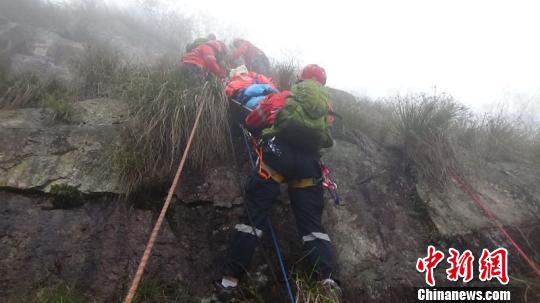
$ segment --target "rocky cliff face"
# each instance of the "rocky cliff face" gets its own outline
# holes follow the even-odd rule
[[[102,99],[79,102],[76,106],[76,114],[73,124],[61,124],[51,121],[51,113],[44,109],[23,109],[0,112],[0,225],[0,301],[6,302],[37,287],[62,283],[75,283],[100,301],[111,302],[120,295],[135,269],[155,217],[155,211],[133,207],[134,203],[121,199],[122,190],[113,171],[105,159],[109,147],[115,144],[116,134],[123,121],[124,107],[119,101]],[[416,259],[425,255],[427,244],[433,244],[444,250],[450,247],[471,249],[476,252],[484,248],[507,247],[510,252],[510,274],[516,277],[530,272],[515,251],[461,190],[452,184],[445,192],[432,191],[426,183],[414,178],[399,152],[383,148],[361,134],[350,134],[337,140],[337,145],[323,157],[339,185],[344,204],[336,207],[328,196],[324,220],[335,247],[345,292],[349,302],[393,300],[399,293],[394,287],[424,285],[424,277],[415,271]],[[238,170],[227,165],[199,173],[189,173],[184,176],[173,208],[156,247],[146,275],[170,285],[180,285],[198,297],[208,297],[210,281],[225,250],[230,231],[242,212],[240,189],[235,177],[247,174],[246,164]],[[501,221],[530,255],[538,258],[540,221],[539,171],[513,164],[488,166],[468,177]],[[301,257],[299,237],[294,230],[293,220],[285,196],[274,211],[274,220],[288,264],[293,264]],[[81,203],[64,207],[53,203],[54,197],[49,192],[53,184],[65,184],[76,188],[81,194]],[[259,255],[252,272],[278,294],[263,258]],[[159,205],[163,197],[155,196],[146,205]],[[445,281],[443,269],[436,272],[439,281]],[[240,155],[243,147],[237,146]]]
[[[66,39],[55,33],[46,30],[8,21],[0,17],[0,52],[10,57],[10,65],[8,71],[11,73],[19,73],[32,72],[43,78],[49,77],[53,75],[59,80],[67,83],[73,81],[74,77],[72,70],[70,66],[75,60],[83,52],[84,48],[81,43]]]
[[[63,83],[68,84],[77,79],[74,70],[74,66],[85,50],[85,41],[92,39],[91,44],[101,43],[119,50],[131,62],[150,63],[160,59],[165,54],[176,53],[176,48],[172,45],[164,45],[162,41],[153,41],[151,35],[144,38],[139,37],[144,34],[136,32],[136,30],[123,25],[121,21],[113,22],[109,28],[105,28],[101,25],[91,22],[87,24],[65,24],[61,32],[55,32],[42,28],[18,22],[11,21],[9,16],[0,11],[0,55],[10,59],[6,70],[11,74],[17,74],[31,72],[45,79],[53,78]],[[144,39],[151,39],[151,44]],[[76,28],[83,26],[84,30]],[[89,38],[88,33],[93,33]]]
[[[68,124],[54,121],[52,110],[41,108],[0,110],[0,302],[12,302],[36,288],[61,284],[75,285],[101,302],[115,302],[124,294],[126,284],[133,275],[163,198],[161,193],[139,198],[144,201],[124,200],[122,187],[107,157],[118,142],[118,133],[126,117],[126,106],[118,100],[96,99],[76,103],[72,121]],[[507,247],[510,253],[510,273],[513,286],[526,287],[518,281],[526,279],[536,283],[524,261],[465,194],[453,183],[443,192],[431,188],[425,180],[419,180],[398,150],[382,146],[359,132],[338,133],[335,147],[322,157],[338,183],[344,205],[336,206],[328,196],[324,221],[334,245],[347,302],[397,302],[403,299],[400,287],[425,286],[424,276],[414,270],[417,258],[425,256],[427,245],[432,244],[443,250],[450,247],[473,250],[476,257],[482,248]],[[242,213],[242,201],[239,181],[249,172],[242,145],[237,145],[241,168],[227,163],[203,172],[187,172],[184,176],[144,277],[170,286],[186,289],[196,298],[209,298],[211,280],[216,274],[232,228]],[[521,165],[501,163],[487,165],[466,176],[509,232],[532,258],[540,261],[540,170]],[[19,70],[27,68],[72,79],[67,58],[77,55],[82,46],[52,33],[37,32],[3,20],[0,24],[0,49],[12,51],[12,68]],[[302,254],[287,198],[285,194],[274,210],[273,221],[288,265],[298,267]],[[270,268],[278,268],[272,257],[268,266],[259,249],[249,282],[263,294],[268,302],[280,302],[280,288],[273,280]],[[76,203],[56,203],[53,186],[64,186],[76,192]],[[334,102],[354,102],[353,97],[344,92],[332,91]],[[33,43],[17,47],[18,31],[32,38]],[[437,268],[436,280],[446,285],[444,268]],[[540,294],[530,290],[526,295],[530,303],[538,301]],[[263,248],[272,256],[270,244],[263,242]]]
[[[125,119],[126,107],[118,101],[97,99],[80,102],[75,106],[75,116],[71,125],[55,122],[51,109],[33,108],[5,111],[0,112],[1,143],[3,150],[0,156],[0,169],[3,173],[0,177],[0,186],[19,189],[49,191],[51,186],[55,184],[65,184],[77,187],[82,193],[98,193],[103,192],[120,193],[116,177],[110,168],[106,152],[112,150],[117,139],[120,123]]]

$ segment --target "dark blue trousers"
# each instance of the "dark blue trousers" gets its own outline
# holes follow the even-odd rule
[[[273,205],[280,193],[280,184],[272,179],[266,180],[254,173],[248,182],[245,191],[245,213],[242,223],[236,225],[231,245],[226,261],[223,274],[228,276],[239,277],[244,274],[250,263],[258,242],[257,237],[262,237],[263,232],[266,228],[267,220]],[[324,202],[322,182],[318,182],[316,185],[304,188],[297,188],[289,187],[288,192],[296,222],[297,229],[300,234],[308,259],[322,278],[334,277],[335,269],[335,261],[331,248],[330,239],[322,225],[321,220]],[[265,163],[288,180],[310,178],[318,179],[321,175],[318,155],[301,152],[283,143],[274,140],[271,147],[268,142],[263,148]]]

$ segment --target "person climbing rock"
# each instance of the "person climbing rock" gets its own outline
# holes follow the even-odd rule
[[[212,74],[222,79],[226,77],[225,68],[223,65],[223,61],[226,55],[227,51],[225,44],[221,41],[216,40],[212,41],[209,41],[198,46],[183,56],[181,61],[182,65],[181,69],[183,74],[185,75],[188,82],[194,84],[199,84],[203,82],[208,75]]]
[[[263,51],[262,51],[247,40],[237,38],[233,41],[233,45],[234,49],[231,58],[233,62],[238,59],[242,59],[249,71],[251,71],[268,76],[270,72],[270,64],[268,59]]]
[[[188,53],[190,52],[197,47],[207,42],[216,40],[216,38],[215,34],[212,33],[205,37],[200,37],[194,40],[193,42],[186,45],[186,51],[184,52]]]
[[[280,193],[280,183],[287,183],[291,205],[307,257],[324,285],[340,293],[336,278],[336,265],[329,236],[326,232],[321,222],[323,207],[323,188],[321,180],[320,155],[321,148],[330,148],[334,143],[329,134],[329,114],[328,93],[324,86],[326,82],[326,74],[323,68],[313,64],[305,67],[298,75],[298,81],[291,90],[273,94],[266,97],[246,118],[246,126],[252,131],[260,134],[261,143],[256,147],[258,157],[256,170],[250,178],[246,186],[244,199],[245,207],[245,214],[241,223],[236,225],[231,244],[222,272],[222,279],[214,282],[219,291],[231,293],[235,290],[240,279],[248,268],[255,250],[259,238],[263,235],[272,206]]]

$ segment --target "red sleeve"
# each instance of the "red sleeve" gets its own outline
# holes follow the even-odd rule
[[[217,62],[216,58],[214,54],[214,50],[209,46],[203,45],[201,51],[202,51],[203,59],[208,70],[221,78],[225,77],[224,73]]]
[[[268,126],[267,122],[269,115],[270,117],[272,107],[271,102],[271,95],[267,95],[263,101],[261,101],[255,109],[251,111],[249,115],[245,118],[245,123],[248,128],[258,129],[262,129]]]
[[[264,100],[260,102],[258,106],[247,116],[245,122],[247,127],[257,129],[262,129],[268,127],[272,125],[280,109],[284,106],[289,95],[289,91],[283,91],[283,92],[267,95]]]
[[[243,43],[240,47],[236,48],[233,53],[232,58],[234,60],[238,59],[241,56],[245,54],[248,49],[248,47],[247,43]]]

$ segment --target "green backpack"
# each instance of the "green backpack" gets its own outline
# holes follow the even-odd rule
[[[265,137],[276,136],[292,145],[305,150],[317,151],[321,148],[328,148],[334,144],[329,132],[329,125],[327,121],[329,106],[329,95],[326,89],[317,82],[313,80],[305,80],[293,86],[291,90],[291,94],[288,98],[287,102],[277,115],[272,127],[264,130],[262,135]]]
[[[203,37],[201,37],[194,40],[194,41],[186,46],[186,53],[190,52],[197,47],[211,40],[208,40],[210,39]]]

